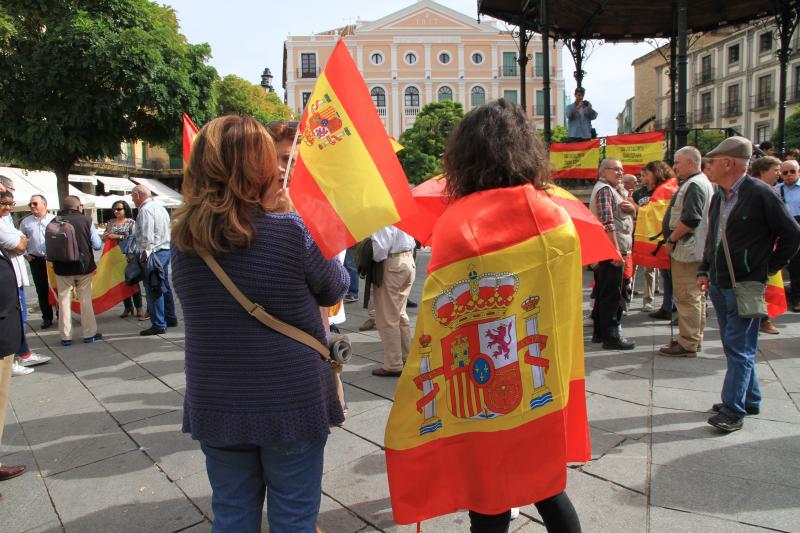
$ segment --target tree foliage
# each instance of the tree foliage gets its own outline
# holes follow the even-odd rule
[[[211,48],[206,44],[191,45],[181,33],[173,9],[146,0],[4,0],[0,21],[0,155],[34,168],[52,168],[59,177],[59,194],[66,194],[68,172],[77,160],[118,156],[121,142],[141,139],[155,144],[176,138],[180,133],[181,115],[184,111],[200,124],[206,122],[214,113],[212,83],[217,78],[216,71],[207,64]]]
[[[444,151],[446,140],[452,128],[460,122],[464,115],[462,103],[452,101],[441,101],[431,103],[424,106],[417,116],[413,127],[403,132],[400,137],[399,142],[405,148],[397,154],[410,183],[418,184],[442,172],[442,155]]]
[[[689,132],[687,139],[688,145],[695,147],[704,155],[717,146],[720,142],[726,138],[725,130],[717,129],[710,129],[706,130],[700,129],[696,129]]]
[[[786,150],[800,148],[800,111],[799,111],[786,118],[785,127],[785,136],[784,145]],[[778,131],[776,129],[772,136],[772,142],[777,144],[778,138]]]
[[[290,109],[280,101],[276,93],[266,93],[260,85],[253,84],[235,75],[227,75],[215,85],[216,103],[216,115],[235,114],[246,114],[254,116],[265,125],[272,121],[289,119],[291,115]]]

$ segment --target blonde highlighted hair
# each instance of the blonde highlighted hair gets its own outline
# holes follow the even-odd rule
[[[278,179],[276,152],[272,139],[265,128],[253,117],[228,115],[212,120],[200,130],[194,142],[189,162],[184,174],[182,189],[184,204],[176,212],[172,232],[172,240],[179,249],[186,252],[204,250],[214,254],[248,248],[252,243],[255,228],[253,217],[263,212],[262,199],[274,179]]]

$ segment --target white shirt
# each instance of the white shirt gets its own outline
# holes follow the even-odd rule
[[[20,244],[23,234],[14,227],[9,217],[2,217],[0,220],[0,246],[9,258],[13,266],[17,280],[17,286],[20,287],[29,285],[29,280],[27,274],[27,270],[23,256],[14,250]]]
[[[138,252],[145,251],[148,256],[153,252],[170,248],[170,220],[169,215],[165,208],[159,203],[149,198],[140,206],[135,225],[134,236],[135,247]]]
[[[373,251],[373,261],[377,262],[384,261],[390,254],[402,252],[411,251],[415,248],[415,239],[395,226],[391,225],[378,231],[371,236]]]
[[[19,229],[28,239],[26,254],[29,255],[42,258],[46,257],[46,243],[45,238],[46,228],[49,222],[53,220],[54,215],[48,212],[41,220],[32,214],[24,218],[20,223]]]

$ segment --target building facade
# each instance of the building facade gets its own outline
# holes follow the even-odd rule
[[[343,37],[363,76],[379,114],[390,135],[397,137],[414,123],[417,114],[424,105],[434,101],[454,100],[462,103],[466,111],[491,100],[502,97],[520,104],[520,68],[518,64],[518,47],[510,31],[499,27],[494,20],[477,21],[463,14],[429,0],[420,0],[399,11],[372,22],[358,21],[355,25],[325,33],[306,36],[290,36],[284,44],[283,86],[285,90],[285,102],[297,116],[301,115],[314,86],[339,38]],[[529,62],[526,71],[526,97],[528,113],[540,128],[543,124],[544,109],[543,86],[543,57],[540,38],[537,34],[528,45]],[[563,124],[563,101],[564,81],[561,67],[562,45],[557,44],[550,49],[551,83],[551,125]]]
[[[779,78],[779,66],[777,55],[779,44],[777,27],[767,20],[746,27],[721,30],[695,39],[689,51],[687,81],[687,119],[690,128],[730,128],[757,143],[770,139],[777,125]],[[663,47],[663,55],[656,50],[633,61],[636,78],[634,122],[642,115],[652,113],[655,118],[653,127],[657,129],[669,128],[670,102],[669,67],[663,57],[669,57],[669,47]],[[796,31],[790,46],[793,51],[789,61],[787,80],[787,117],[796,111],[800,98],[800,35]]]

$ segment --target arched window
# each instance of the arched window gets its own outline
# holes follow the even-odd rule
[[[484,87],[476,86],[471,89],[471,105],[473,108],[484,104],[485,102],[485,92]]]
[[[373,87],[370,92],[373,102],[376,107],[386,107],[386,97],[385,90],[380,87]]]
[[[405,88],[404,97],[404,103],[405,107],[420,107],[420,96],[419,91],[415,86]]]
[[[453,92],[451,88],[447,86],[443,86],[438,89],[437,97],[438,101],[453,100]]]

